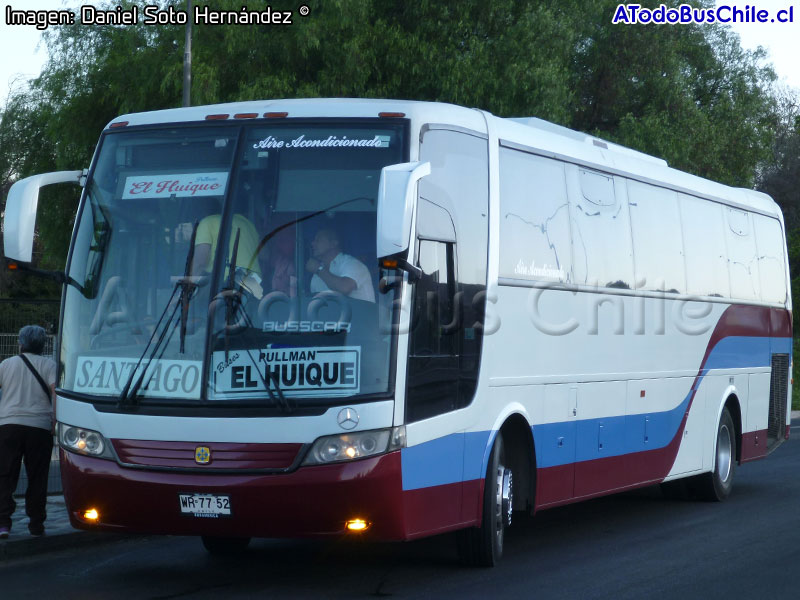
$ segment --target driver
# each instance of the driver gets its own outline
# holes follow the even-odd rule
[[[306,270],[313,274],[310,284],[310,292],[316,293],[328,290],[332,290],[354,299],[375,303],[375,294],[369,270],[361,261],[341,251],[339,234],[333,229],[325,228],[318,231],[311,244],[312,256],[306,263]]]
[[[229,242],[228,257],[232,256],[238,231],[239,238],[236,261],[236,270],[244,269],[241,281],[237,276],[237,282],[259,299],[263,294],[263,289],[261,285],[261,270],[259,264],[257,251],[259,243],[259,237],[254,225],[243,215],[236,213],[233,217]],[[192,275],[209,274],[213,267],[213,259],[215,255],[221,220],[221,214],[213,214],[202,219],[198,225],[195,241],[194,253],[191,269]]]

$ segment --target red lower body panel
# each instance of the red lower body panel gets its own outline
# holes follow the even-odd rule
[[[291,473],[277,474],[213,474],[158,471],[124,468],[112,461],[87,457],[60,450],[61,468],[65,497],[72,525],[81,529],[163,534],[271,537],[320,537],[344,534],[346,519],[364,518],[373,524],[367,533],[378,539],[401,540],[409,538],[404,517],[400,452],[345,464],[303,467]],[[226,494],[230,496],[232,514],[228,517],[200,518],[180,513],[179,493]],[[99,523],[89,523],[80,516],[89,508],[96,508],[100,515]]]
[[[405,517],[406,539],[412,539],[441,533],[470,526],[480,525],[482,509],[483,486],[484,480],[480,479],[403,491],[403,504]]]
[[[758,431],[745,433],[742,435],[741,460],[742,463],[762,458],[767,455],[767,430],[760,430]]]

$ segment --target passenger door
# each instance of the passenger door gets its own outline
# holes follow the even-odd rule
[[[403,452],[403,477],[406,526],[410,533],[437,530],[473,520],[477,517],[482,479],[483,448],[465,453],[467,429],[474,426],[465,411],[458,411],[473,401],[478,377],[486,283],[488,242],[488,142],[486,136],[476,132],[456,131],[447,125],[425,125],[422,130],[419,160],[431,163],[431,174],[420,181],[415,234],[415,259],[423,275],[413,286],[412,321],[408,343],[405,416],[408,446]]]

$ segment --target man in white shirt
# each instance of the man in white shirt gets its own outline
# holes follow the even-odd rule
[[[375,303],[375,293],[369,269],[359,260],[347,254],[341,252],[339,236],[335,230],[326,228],[318,231],[311,244],[312,256],[306,263],[306,270],[313,274],[310,284],[310,291],[314,293],[330,290],[337,292],[354,299]]]

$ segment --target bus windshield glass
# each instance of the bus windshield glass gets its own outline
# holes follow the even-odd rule
[[[71,251],[61,339],[61,389],[110,401],[127,400],[139,403],[180,404],[200,401],[284,406],[323,405],[355,397],[366,399],[387,395],[393,387],[392,336],[397,289],[379,292],[382,273],[376,259],[376,203],[381,167],[406,160],[405,124],[375,120],[287,122],[130,129],[105,134],[87,187]]]

